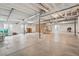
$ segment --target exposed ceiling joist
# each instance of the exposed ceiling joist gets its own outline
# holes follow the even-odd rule
[[[69,8],[64,9],[53,12],[54,13],[42,14],[41,17],[42,17],[52,14],[63,11],[70,9],[74,7],[75,7],[79,6],[79,4],[77,4],[77,5],[69,7]]]

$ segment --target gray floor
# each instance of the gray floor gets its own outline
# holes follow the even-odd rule
[[[57,56],[62,56],[60,55],[65,56],[74,56],[79,55],[79,39],[75,36],[72,34],[56,34],[58,33],[54,34],[50,33],[52,34],[42,34],[41,36],[41,40],[40,38],[39,40],[38,33],[29,33],[31,34],[27,34],[25,35],[21,34],[13,36],[9,36],[5,38],[4,42],[0,42],[0,55],[4,56],[2,55],[13,56],[54,56],[52,55]]]

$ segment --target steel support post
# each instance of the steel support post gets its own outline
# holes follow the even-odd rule
[[[76,20],[74,20],[74,34],[76,37]]]
[[[40,17],[41,13],[39,13],[39,40],[41,38],[41,34],[40,25]]]
[[[9,20],[10,16],[14,9],[15,8],[11,8],[11,9],[7,18],[7,23]],[[8,25],[8,30],[9,28],[9,23]]]

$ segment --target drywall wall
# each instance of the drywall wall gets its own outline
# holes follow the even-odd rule
[[[13,32],[19,33],[17,34],[20,34],[24,33],[24,28],[22,24],[9,24],[9,32],[10,36]]]
[[[52,31],[54,34],[57,30],[59,33],[73,33],[74,35],[74,23],[63,23],[59,24],[53,24],[52,27]],[[72,31],[71,32],[67,32],[67,28],[70,27],[72,28]],[[78,31],[77,27],[76,26],[76,31]],[[78,26],[78,24],[75,25]]]

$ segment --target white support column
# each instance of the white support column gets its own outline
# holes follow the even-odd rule
[[[77,35],[79,39],[79,16],[78,17],[78,29],[77,33],[78,33]]]
[[[74,20],[74,34],[76,37],[76,20]]]

